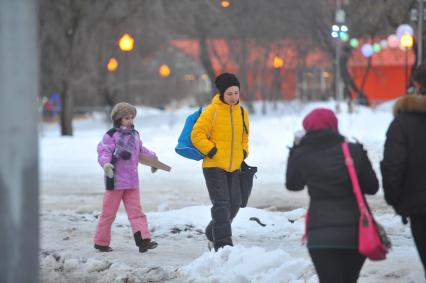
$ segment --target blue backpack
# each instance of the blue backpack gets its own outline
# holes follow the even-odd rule
[[[198,161],[203,159],[204,155],[195,148],[191,141],[191,134],[193,127],[200,115],[202,111],[202,106],[198,110],[191,114],[187,117],[185,122],[184,127],[178,139],[178,143],[175,149],[176,153],[186,158],[192,159]]]

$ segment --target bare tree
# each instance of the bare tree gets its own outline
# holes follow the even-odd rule
[[[72,135],[73,96],[70,90],[73,83],[81,83],[85,78],[85,70],[81,68],[81,62],[84,62],[89,46],[83,42],[95,29],[101,19],[111,6],[114,1],[84,1],[62,0],[57,1],[49,0],[40,1],[40,31],[41,37],[40,42],[42,53],[42,91],[49,93],[56,89],[60,91],[62,104],[61,115],[61,131],[62,135]]]
[[[155,52],[159,44],[164,38],[160,21],[155,21],[155,17],[162,18],[162,2],[128,0],[124,1],[102,0],[42,0],[40,11],[40,26],[42,58],[42,93],[60,92],[62,101],[61,120],[61,135],[72,135],[72,120],[75,99],[79,98],[85,101],[95,100],[98,96],[101,103],[112,104],[119,96],[131,101],[132,97],[129,93],[124,93],[117,91],[117,85],[130,85],[130,79],[128,75],[123,79],[118,77],[123,75],[123,70],[112,75],[105,70],[108,59],[114,55],[123,63],[128,59],[125,54],[117,52],[117,40],[127,28],[135,30],[134,37],[144,38],[134,51],[138,53],[138,57]],[[95,93],[89,98],[75,94],[78,92]],[[134,65],[131,60],[124,69],[128,72]]]

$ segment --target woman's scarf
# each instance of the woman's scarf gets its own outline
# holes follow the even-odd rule
[[[130,159],[132,151],[135,145],[135,141],[136,139],[135,137],[137,133],[135,129],[134,128],[120,127],[121,128],[117,128],[119,135],[118,141],[117,141],[115,150],[113,156],[117,159],[122,158],[120,159],[126,160]],[[128,140],[126,144],[125,142],[125,136],[130,135],[129,139]]]

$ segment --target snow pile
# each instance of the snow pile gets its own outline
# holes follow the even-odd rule
[[[195,260],[190,264],[181,269],[182,274],[191,282],[219,282],[223,283],[270,282],[294,283],[299,282],[314,282],[315,273],[312,265],[308,260],[302,259],[294,258],[284,251],[280,249],[268,251],[259,247],[252,247],[248,248],[240,246],[222,248],[217,252],[207,252]]]
[[[240,210],[232,224],[233,233],[234,237],[254,239],[267,239],[289,237],[299,239],[303,233],[305,209],[298,209],[287,212],[272,212],[261,209],[248,207]],[[210,212],[210,206],[192,206],[180,209],[161,212],[153,212],[149,214],[150,227],[156,236],[166,235],[173,231],[177,233],[193,233],[204,234],[204,229],[211,219]],[[128,220],[124,214],[120,214],[116,219],[116,223],[120,223],[124,225],[128,225]]]
[[[160,282],[176,278],[177,274],[174,268],[160,267],[133,267],[118,262],[114,263],[112,261],[93,258],[86,258],[82,257],[76,258],[66,252],[63,254],[44,252],[41,259],[42,278],[44,282],[77,282],[77,280],[82,280],[86,282]]]
[[[41,215],[42,231],[52,231],[44,234],[41,255],[42,282],[162,282],[166,281],[177,282],[318,282],[306,248],[299,243],[303,232],[305,209],[298,209],[286,212],[269,211],[264,209],[248,208],[241,209],[233,224],[233,238],[235,246],[222,249],[217,253],[207,251],[207,241],[203,232],[209,220],[210,206],[193,206],[174,210],[147,213],[153,237],[159,244],[158,248],[142,254],[136,250],[126,214],[119,213],[113,227],[112,246],[115,250],[107,254],[94,251],[92,239],[97,220],[95,214],[81,214],[76,211],[50,212]],[[364,283],[381,282],[387,277],[387,282],[418,282],[418,278],[422,278],[422,271],[408,226],[401,225],[400,217],[387,213],[375,212],[376,218],[385,228],[394,244],[387,261],[375,262],[368,261],[362,271],[360,282]]]

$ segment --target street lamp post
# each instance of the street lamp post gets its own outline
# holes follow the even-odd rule
[[[277,108],[277,101],[280,94],[280,88],[281,84],[280,75],[280,71],[284,64],[284,60],[280,57],[278,55],[276,56],[275,56],[273,60],[274,76],[273,83],[275,87],[274,88],[274,102],[273,107],[275,111]]]
[[[423,27],[424,7],[424,0],[417,0],[419,1],[418,16],[418,26],[417,49],[417,66],[421,64],[422,62],[422,55],[423,35]]]
[[[416,40],[417,50],[416,59],[417,57],[416,65],[419,66],[423,61],[423,22],[425,17],[424,8],[424,3],[426,0],[417,0],[418,3],[417,8],[411,9],[410,13],[410,17],[413,22],[417,21],[417,33]]]
[[[125,82],[124,84],[125,94],[128,99],[129,97],[129,74],[128,76],[129,68],[128,58],[127,54],[131,52],[133,50],[134,46],[134,38],[127,33],[125,33],[120,38],[118,43],[120,50],[124,52],[125,61],[124,72],[124,78]]]
[[[409,81],[408,78],[408,51],[413,45],[413,38],[409,33],[408,35],[407,33],[402,36],[400,41],[401,45],[404,49],[405,55],[405,90],[407,90]]]
[[[336,56],[335,61],[335,84],[336,106],[336,112],[339,113],[340,111],[340,102],[343,101],[343,86],[341,81],[340,70],[341,45],[340,37],[342,32],[346,33],[348,28],[342,24],[345,22],[345,14],[341,7],[341,0],[336,0],[336,10],[335,19],[336,25],[333,25],[332,30],[332,36],[336,38],[336,42],[335,53]],[[342,27],[346,27],[343,30]]]

